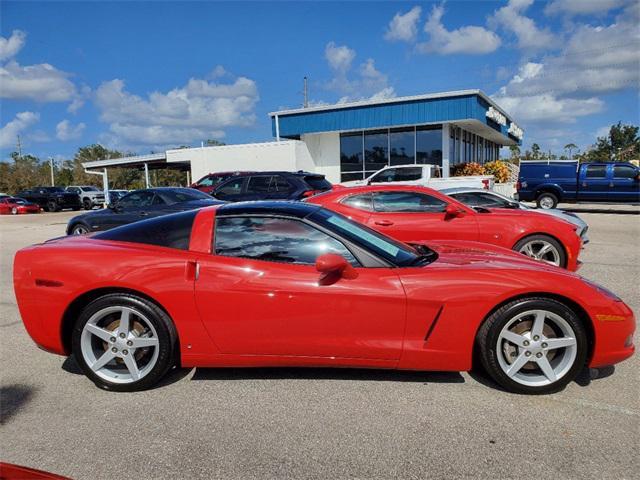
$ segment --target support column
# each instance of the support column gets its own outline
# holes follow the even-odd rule
[[[146,188],[150,188],[149,174],[148,165],[147,163],[144,164],[145,176],[145,180]]]
[[[188,169],[186,172],[187,182],[187,186],[190,186],[191,184],[190,172]]]
[[[442,172],[443,178],[448,178],[450,175],[450,163],[449,152],[450,130],[450,124],[446,123],[442,125]]]
[[[107,169],[105,168],[103,171],[103,187],[105,202],[105,206],[110,204],[109,186]]]
[[[274,116],[275,120],[275,125],[276,137],[276,141],[280,142],[280,132],[279,123],[279,119],[278,115],[276,115]]]

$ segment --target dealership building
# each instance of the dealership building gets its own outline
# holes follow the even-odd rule
[[[504,110],[480,90],[466,90],[387,99],[335,104],[280,111],[270,113],[274,141],[268,142],[170,150],[157,154],[89,162],[84,164],[87,171],[106,172],[106,168],[132,167],[145,169],[148,185],[150,168],[171,168],[184,170],[191,179],[196,180],[211,172],[231,171],[302,170],[324,174],[333,183],[365,178],[386,165],[431,164],[442,166],[443,176],[449,176],[451,167],[460,163],[474,162],[483,163],[498,159],[500,147],[521,144],[523,132]]]

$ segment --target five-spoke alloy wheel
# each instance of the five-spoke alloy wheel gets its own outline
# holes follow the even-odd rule
[[[587,342],[585,328],[575,313],[565,305],[555,300],[544,298],[533,298],[514,301],[499,309],[490,316],[480,329],[477,340],[483,366],[496,381],[509,390],[521,393],[548,393],[561,389],[576,376],[585,363],[587,350]]]
[[[566,255],[563,248],[559,242],[553,238],[546,235],[532,235],[521,240],[514,246],[514,250],[536,260],[560,267],[566,267]]]
[[[72,234],[75,235],[82,235],[88,233],[89,233],[89,229],[83,224],[78,224],[74,225],[72,229]]]
[[[84,373],[100,387],[108,390],[127,391],[141,390],[150,387],[160,379],[173,364],[175,355],[176,334],[172,323],[164,311],[154,304],[136,296],[124,294],[110,294],[93,301],[82,312],[75,326],[73,334],[73,352]]]

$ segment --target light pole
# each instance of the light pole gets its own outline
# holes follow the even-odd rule
[[[49,159],[51,178],[51,186],[55,186],[54,177],[54,160],[51,156]]]

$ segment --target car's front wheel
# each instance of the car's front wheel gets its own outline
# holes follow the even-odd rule
[[[85,307],[75,325],[72,336],[72,346],[74,354],[84,373],[99,387],[106,390],[121,391],[135,391],[147,389],[157,383],[174,364],[177,336],[172,321],[164,311],[151,301],[129,294],[109,294],[95,300]]]
[[[82,202],[83,204],[83,208],[86,210],[91,210],[93,206],[92,203],[92,201],[88,198],[84,198]]]
[[[50,212],[57,212],[59,209],[58,204],[54,201],[49,201],[47,205],[47,211]]]
[[[562,245],[555,239],[547,235],[532,235],[521,240],[514,245],[513,250],[539,261],[563,268],[566,268],[567,262],[566,254]]]
[[[71,232],[72,235],[82,235],[88,233],[89,233],[89,228],[85,225],[81,223],[78,223],[72,227]]]
[[[12,215],[16,215],[18,214],[18,210],[17,207],[12,207],[11,209],[11,213]]]
[[[559,391],[575,378],[585,364],[588,350],[587,334],[584,326],[574,311],[561,302],[546,298],[525,298],[508,303],[493,313],[480,328],[476,339],[482,364],[491,377],[500,385],[512,392],[528,394],[541,394]]]

